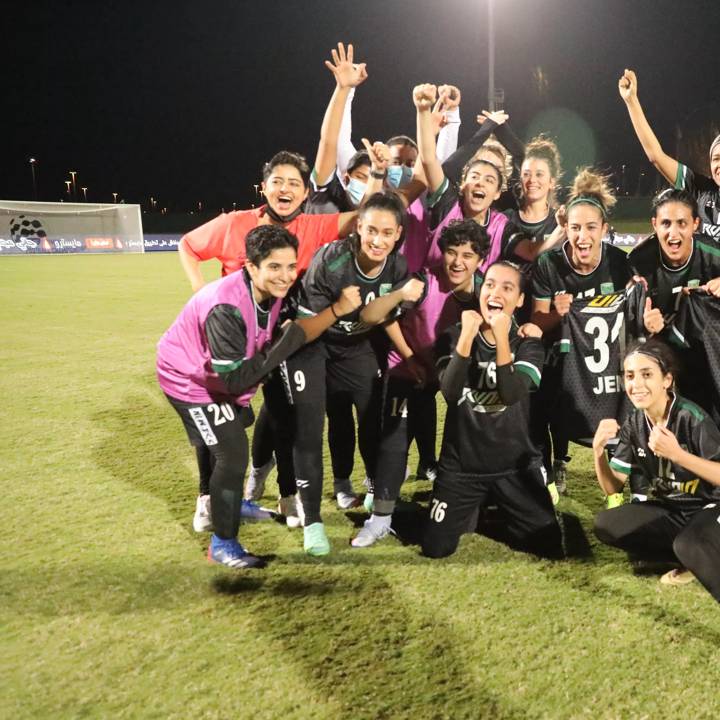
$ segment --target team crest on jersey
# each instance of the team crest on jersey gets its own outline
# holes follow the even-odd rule
[[[505,411],[507,406],[500,400],[499,394],[495,391],[481,391],[465,387],[461,397],[458,401],[458,406],[464,403],[469,404],[474,412],[483,413],[501,412]]]
[[[699,287],[700,285],[700,280],[698,279],[691,279],[687,282],[686,287],[691,288]]]
[[[390,283],[381,283],[379,286],[379,296],[382,296],[387,294],[391,292],[392,288],[392,284]]]
[[[600,291],[601,295],[605,295],[613,293],[615,289],[613,282],[607,282],[605,283],[601,283],[600,287]]]

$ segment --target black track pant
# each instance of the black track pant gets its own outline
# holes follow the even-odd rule
[[[430,515],[422,541],[422,554],[432,558],[441,558],[452,554],[456,551],[461,535],[466,532],[473,514],[491,498],[497,505],[504,518],[504,529],[508,542],[512,547],[548,557],[559,557],[562,553],[562,535],[550,496],[546,486],[543,468],[539,466],[530,466],[524,470],[492,475],[475,475],[452,473],[443,468],[442,457],[438,477],[434,485],[430,508]]]
[[[210,465],[212,469],[208,480],[213,524],[217,536],[224,539],[236,538],[239,529],[244,477],[249,457],[248,440],[244,426],[253,418],[249,409],[228,403],[191,404],[167,397],[180,416],[192,445],[207,451],[211,457]],[[205,454],[198,452],[198,459],[205,463]]]
[[[665,504],[653,500],[642,503],[635,503],[600,512],[596,517],[594,529],[596,536],[604,543],[624,550],[636,556],[648,559],[671,560],[677,559],[683,566],[691,571],[716,600],[720,602],[720,506],[713,505],[691,513],[677,511]]]
[[[401,487],[404,482],[409,448],[413,438],[418,439],[427,435],[426,430],[429,423],[435,429],[435,415],[429,410],[435,407],[435,388],[417,388],[409,381],[389,375],[385,381],[380,445],[378,454],[377,471],[374,486],[374,513],[378,515],[391,515]],[[432,437],[433,459],[435,438]]]

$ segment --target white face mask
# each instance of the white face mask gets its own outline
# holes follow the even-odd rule
[[[350,179],[346,187],[346,191],[350,201],[354,207],[358,207],[366,192],[367,184],[355,178],[350,178]]]
[[[394,165],[387,168],[387,181],[390,186],[395,189],[399,189],[407,185],[412,178],[413,173],[413,169],[405,165]]]

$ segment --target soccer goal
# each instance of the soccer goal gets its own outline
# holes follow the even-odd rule
[[[111,253],[144,252],[144,245],[140,205],[121,204],[61,203],[12,201],[0,201],[0,255],[67,253]]]

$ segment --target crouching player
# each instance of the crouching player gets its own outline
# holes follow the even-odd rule
[[[235,568],[262,566],[261,559],[248,553],[237,540],[243,491],[243,480],[248,461],[248,444],[245,428],[252,416],[249,405],[260,381],[275,367],[301,346],[317,337],[334,322],[336,316],[351,312],[359,306],[358,288],[346,288],[335,302],[314,317],[287,324],[276,344],[271,344],[282,302],[297,277],[297,239],[283,227],[267,225],[250,230],[246,239],[247,262],[244,268],[201,288],[191,299],[158,344],[156,369],[160,386],[180,416],[193,446],[208,449],[214,461],[210,481],[211,512],[214,529],[208,553],[208,560]]]
[[[661,582],[676,585],[691,581],[693,574],[720,603],[720,453],[720,430],[698,406],[673,392],[675,375],[673,355],[662,342],[652,339],[631,349],[624,360],[624,381],[627,394],[635,408],[620,428],[614,419],[602,420],[596,432],[593,444],[595,470],[602,489],[608,494],[619,492],[631,471],[641,473],[652,488],[652,498],[643,503],[626,505],[600,512],[595,521],[595,533],[602,542],[626,550],[639,558],[664,561],[679,561],[686,570],[674,570],[662,576]],[[619,437],[618,445],[609,464],[604,449],[611,438]]]
[[[361,311],[361,319],[368,324],[375,324],[391,318],[398,304],[411,305],[398,321],[387,328],[397,348],[389,353],[385,390],[381,437],[373,499],[373,514],[351,543],[353,547],[368,547],[391,532],[391,518],[405,475],[409,448],[412,438],[422,434],[422,425],[432,419],[438,383],[434,360],[434,345],[440,334],[459,322],[462,311],[477,307],[477,295],[482,277],[477,270],[490,245],[486,230],[471,219],[445,226],[439,240],[443,263],[416,275],[409,283],[416,283],[415,303],[403,302],[409,293],[406,287],[374,300]]]
[[[480,293],[479,311],[463,311],[460,327],[455,326],[442,336],[438,344],[440,389],[448,405],[437,479],[434,485],[429,518],[422,542],[422,553],[435,559],[455,553],[461,535],[471,529],[469,525],[477,509],[492,500],[503,515],[510,545],[542,555],[557,556],[561,548],[561,534],[548,489],[541,456],[529,434],[529,392],[539,385],[544,356],[539,328],[526,324],[523,336],[519,335],[512,313],[523,304],[520,271],[511,263],[500,261],[488,267]]]

